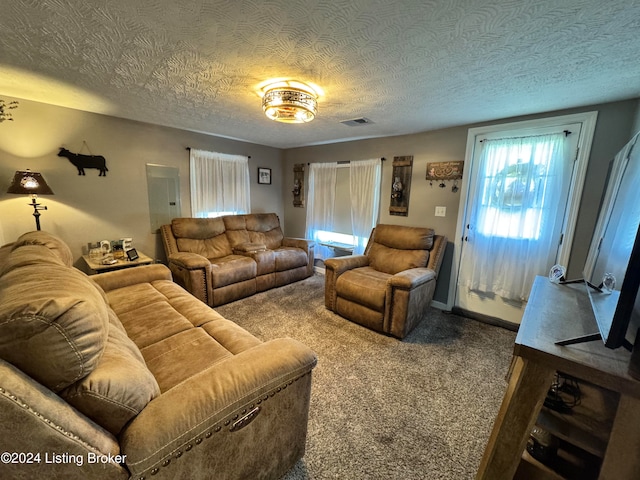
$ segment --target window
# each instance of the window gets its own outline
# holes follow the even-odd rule
[[[327,244],[339,244],[344,247],[352,247],[355,254],[363,253],[372,228],[376,225],[379,212],[380,195],[381,159],[371,159],[351,162],[339,165],[335,162],[311,164],[309,178],[309,190],[306,229],[306,236],[316,241],[317,245],[316,254],[317,258],[329,258],[332,254]]]
[[[248,161],[248,157],[239,155],[233,155],[190,149],[190,170],[191,204],[192,216],[199,218],[210,218],[224,215],[250,213],[250,181]]]
[[[551,143],[543,143],[533,137],[527,141],[513,140],[490,147],[485,157],[484,169],[481,175],[481,192],[480,202],[482,206],[478,213],[478,232],[483,235],[519,239],[538,239],[540,235],[546,198],[548,204],[548,188],[553,182],[554,170],[551,163],[554,159],[553,152],[555,146]]]
[[[350,250],[360,243],[366,245],[369,238],[369,234],[365,237],[360,237],[350,234],[346,234],[321,230],[316,230],[317,240],[322,245],[328,245],[339,248],[341,247],[346,250]]]

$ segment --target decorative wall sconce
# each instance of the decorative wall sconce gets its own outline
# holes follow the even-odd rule
[[[13,121],[12,114],[8,111],[14,109],[18,107],[18,101],[12,101],[7,103],[2,99],[0,99],[0,123],[4,121]]]
[[[34,208],[34,214],[36,225],[37,230],[41,230],[40,221],[40,210],[47,210],[47,207],[37,203],[37,195],[53,195],[53,192],[46,182],[41,174],[36,172],[32,172],[28,169],[24,171],[16,171],[7,192],[11,194],[31,195],[31,202],[29,205]]]

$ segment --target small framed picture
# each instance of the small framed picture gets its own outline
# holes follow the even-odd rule
[[[132,248],[126,251],[126,253],[127,257],[129,261],[137,260],[139,257],[139,256],[135,248]]]
[[[259,167],[258,170],[258,184],[271,184],[271,169],[269,168],[265,168]]]

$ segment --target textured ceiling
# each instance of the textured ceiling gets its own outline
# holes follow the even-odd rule
[[[635,0],[333,0],[0,0],[0,94],[223,136],[281,148],[417,132],[551,110],[640,97],[640,2]],[[267,79],[284,77],[310,82],[323,88],[317,119],[309,124],[289,125],[269,121],[261,111],[258,86]],[[350,128],[339,122],[362,116],[374,123]]]

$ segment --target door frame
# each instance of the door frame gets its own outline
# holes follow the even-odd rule
[[[456,296],[464,233],[467,216],[467,201],[470,188],[470,179],[476,166],[473,162],[475,152],[476,138],[483,135],[493,134],[501,131],[535,129],[575,123],[581,123],[582,127],[578,144],[578,152],[575,161],[569,192],[568,207],[563,230],[563,240],[558,253],[558,263],[567,266],[574,238],[580,203],[584,185],[598,113],[597,111],[586,112],[538,119],[475,127],[468,130],[464,167],[464,173],[460,190],[461,194],[459,203],[454,249],[447,304],[447,310],[453,309]]]

